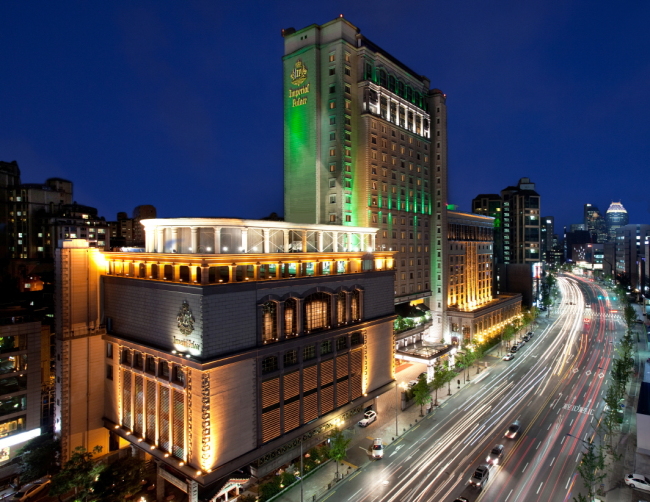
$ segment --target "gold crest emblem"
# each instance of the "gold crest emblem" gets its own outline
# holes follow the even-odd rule
[[[184,335],[190,335],[194,329],[193,326],[195,320],[193,316],[189,305],[187,301],[183,301],[182,305],[177,316],[177,323],[179,331]]]
[[[302,60],[298,60],[295,64],[293,69],[291,73],[291,82],[294,86],[298,86],[302,85],[305,81],[307,77],[308,72],[307,67],[303,64]]]

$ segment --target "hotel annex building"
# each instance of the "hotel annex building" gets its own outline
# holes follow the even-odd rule
[[[158,466],[159,500],[168,481],[188,492],[191,501],[216,500],[230,489],[227,476],[234,471],[250,465],[252,474],[263,477],[299,455],[300,443],[307,449],[323,441],[334,423],[353,421],[394,383],[393,303],[394,251],[373,251],[376,229],[327,225],[297,225],[283,222],[225,219],[145,219],[146,252],[103,252],[80,240],[68,240],[57,252],[57,354],[58,358],[56,428],[61,437],[64,459],[77,445],[90,449],[99,444],[105,453],[130,445],[142,456],[154,459]],[[358,241],[365,251],[344,251],[347,240]]]

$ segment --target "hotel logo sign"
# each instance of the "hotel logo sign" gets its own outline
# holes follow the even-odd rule
[[[189,305],[187,301],[183,301],[183,303],[177,316],[177,322],[179,331],[184,335],[190,335],[194,329],[193,325],[195,320],[193,316]]]
[[[297,88],[288,90],[288,96],[292,101],[292,107],[300,106],[307,103],[307,95],[309,91],[310,84],[303,85],[307,78],[308,74],[308,69],[301,60],[297,60],[290,75],[291,84]]]

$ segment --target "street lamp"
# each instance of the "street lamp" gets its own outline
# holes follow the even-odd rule
[[[584,440],[580,438],[569,433],[565,433],[565,436],[569,436],[573,438],[583,442],[584,443],[588,445],[592,445],[592,443]]]

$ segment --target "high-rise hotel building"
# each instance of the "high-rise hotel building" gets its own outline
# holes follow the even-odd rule
[[[397,251],[396,265],[395,304],[429,298],[429,304],[440,324],[443,310],[443,273],[439,266],[443,261],[446,200],[447,148],[445,95],[439,89],[431,89],[429,79],[419,74],[362,35],[357,27],[341,17],[323,25],[312,25],[298,31],[292,28],[283,31],[285,50],[283,61],[285,188],[285,219],[295,222],[378,228],[376,244],[378,249]],[[341,246],[345,249],[360,250],[359,243],[342,234]]]

